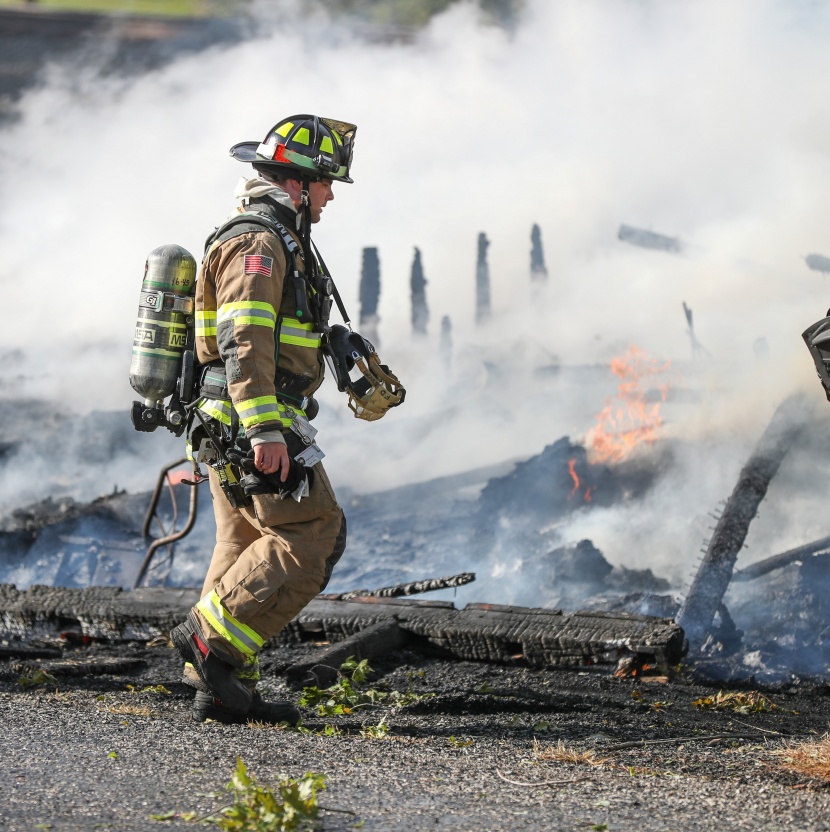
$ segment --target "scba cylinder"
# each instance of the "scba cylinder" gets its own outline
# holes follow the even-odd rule
[[[134,338],[130,371],[130,385],[144,400],[145,407],[160,407],[163,400],[175,391],[183,353],[188,344],[188,330],[193,326],[193,299],[191,294],[196,274],[196,261],[188,251],[180,246],[172,244],[158,247],[151,252],[146,261]]]

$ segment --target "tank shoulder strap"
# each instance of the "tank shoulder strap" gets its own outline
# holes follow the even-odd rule
[[[213,232],[206,240],[203,261],[207,257],[214,247],[244,233],[269,232],[279,237],[288,254],[286,265],[286,278],[283,295],[292,298],[295,307],[294,312],[295,317],[302,322],[313,322],[322,327],[327,326],[327,317],[321,316],[319,308],[315,304],[309,305],[307,293],[311,285],[304,274],[299,271],[297,260],[297,253],[302,251],[300,246],[282,223],[266,213],[250,211],[234,216]]]
[[[295,258],[300,246],[282,223],[266,214],[259,212],[245,212],[233,217],[220,226],[206,239],[203,258],[207,256],[213,246],[223,243],[244,233],[268,231],[278,236],[291,257]]]

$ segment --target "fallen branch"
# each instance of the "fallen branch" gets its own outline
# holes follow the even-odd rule
[[[601,748],[602,752],[614,752],[627,749],[645,747],[650,745],[667,744],[675,744],[685,742],[709,741],[717,739],[758,739],[758,735],[738,734],[718,734],[712,735],[685,737],[680,737],[663,739],[632,741]]]
[[[573,779],[565,780],[552,780],[537,782],[536,783],[513,780],[505,776],[500,770],[495,770],[500,779],[510,784],[523,787],[532,787],[556,785],[568,785],[583,781],[590,779],[585,776]]]
[[[319,810],[328,812],[341,813],[349,814],[353,816],[357,816],[357,813],[351,810],[318,805]]]
[[[785,736],[779,731],[765,729],[755,726],[733,717],[730,717],[731,721],[733,721],[746,727],[753,728],[754,730],[768,734],[779,736]]]

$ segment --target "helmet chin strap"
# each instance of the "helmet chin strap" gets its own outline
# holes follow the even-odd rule
[[[312,219],[309,188],[310,189],[311,178],[303,175],[301,186],[300,210],[297,211],[297,229],[301,235],[306,274],[309,279],[314,281],[316,264],[312,252],[310,239]]]

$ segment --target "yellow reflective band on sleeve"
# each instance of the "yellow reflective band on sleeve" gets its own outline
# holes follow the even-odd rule
[[[322,339],[322,335],[313,331],[313,324],[302,323],[296,318],[285,317],[282,321],[279,338],[280,342],[284,344],[291,344],[303,347],[318,349],[321,345]]]
[[[268,421],[281,421],[276,396],[263,396],[236,403],[235,408],[243,425],[246,429]]]
[[[258,325],[265,326],[274,329],[276,321],[276,314],[273,306],[267,302],[249,301],[225,303],[218,309],[217,324],[227,320],[233,320],[235,325]]]
[[[196,607],[204,616],[215,632],[241,652],[247,657],[255,657],[264,645],[265,640],[249,627],[233,618],[222,605],[217,591],[215,590],[200,600]]]
[[[226,425],[231,425],[231,404],[227,401],[202,398],[198,404],[198,409],[207,415]]]
[[[216,311],[208,310],[198,311],[197,309],[195,319],[195,335],[203,337],[216,336],[216,321],[217,315]]]

